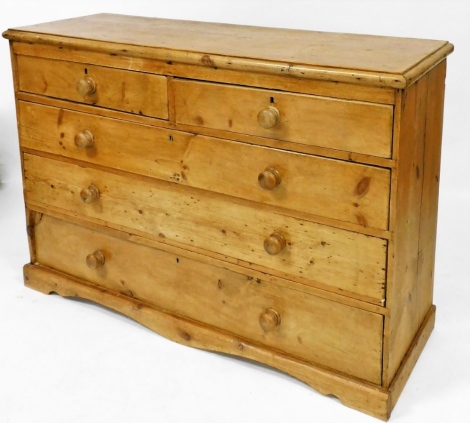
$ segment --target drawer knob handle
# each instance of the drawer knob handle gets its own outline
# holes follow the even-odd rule
[[[260,187],[265,190],[272,190],[281,183],[281,178],[278,170],[273,167],[268,167],[262,172],[258,176],[258,182]]]
[[[276,255],[280,253],[285,247],[286,245],[286,241],[284,237],[280,234],[276,232],[274,232],[265,239],[264,244],[264,248],[267,253],[271,255]]]
[[[76,87],[77,90],[80,95],[84,97],[86,96],[94,93],[96,89],[96,85],[94,80],[92,78],[88,77],[84,77],[77,82]]]
[[[98,250],[93,253],[88,255],[86,258],[86,263],[89,268],[93,270],[97,269],[105,264],[105,257],[103,252],[99,250]]]
[[[74,140],[76,146],[81,149],[91,148],[93,146],[94,142],[94,137],[92,133],[88,130],[84,130],[84,131],[77,133]]]
[[[276,327],[280,325],[281,321],[281,319],[280,315],[276,310],[272,308],[269,308],[260,314],[259,321],[259,323],[262,329],[266,332],[273,331]]]
[[[87,188],[85,188],[81,190],[80,195],[81,198],[84,203],[91,203],[99,199],[100,195],[100,193],[97,187],[93,185],[91,185]]]
[[[269,106],[263,110],[258,113],[257,119],[260,126],[266,129],[270,129],[279,123],[281,119],[280,113],[278,109],[272,106]]]

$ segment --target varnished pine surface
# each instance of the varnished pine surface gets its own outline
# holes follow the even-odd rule
[[[25,56],[18,56],[17,60],[20,91],[39,94],[55,98],[61,98],[72,101],[142,115],[166,119],[168,114],[167,95],[167,82],[164,76],[89,65]],[[90,94],[81,93],[77,88],[77,84],[85,78],[92,82],[95,88]]]
[[[365,403],[360,391],[364,386],[353,384],[357,369],[347,368],[348,378],[347,383],[355,386],[352,391],[346,388],[333,372],[327,371],[323,374],[315,373],[314,387],[325,393],[336,391],[345,403],[382,418],[388,417],[432,328],[434,317],[432,302],[432,275],[434,260],[437,186],[434,181],[439,179],[439,147],[442,116],[443,86],[445,67],[439,65],[454,48],[451,44],[444,42],[388,39],[392,44],[383,43],[385,37],[365,37],[340,34],[320,35],[314,32],[309,35],[327,44],[328,39],[335,41],[328,52],[336,55],[328,68],[322,60],[330,60],[318,49],[315,64],[284,62],[277,56],[276,37],[272,37],[274,41],[271,46],[263,46],[267,53],[264,55],[256,51],[257,45],[245,47],[246,54],[242,57],[235,56],[229,48],[224,50],[228,53],[210,53],[222,39],[227,40],[226,30],[233,36],[228,26],[196,24],[199,28],[209,31],[220,26],[222,30],[206,40],[204,51],[171,49],[166,45],[147,43],[139,44],[138,38],[145,41],[147,35],[140,34],[142,28],[137,26],[131,36],[137,39],[119,42],[119,34],[116,43],[100,38],[99,29],[91,40],[64,33],[60,35],[47,34],[46,27],[60,28],[63,23],[41,25],[45,32],[34,33],[29,30],[11,30],[3,35],[13,40],[12,52],[23,52],[19,56],[13,55],[13,66],[23,79],[16,76],[15,87],[28,92],[16,93],[22,96],[33,97],[40,103],[56,106],[59,100],[66,104],[75,104],[69,109],[93,111],[104,116],[131,116],[135,122],[150,122],[153,127],[155,119],[139,115],[144,114],[169,120],[155,123],[164,132],[167,128],[201,132],[205,135],[238,140],[230,134],[231,130],[223,127],[207,128],[198,120],[206,121],[207,115],[182,123],[178,123],[178,114],[184,106],[184,102],[176,104],[177,77],[188,78],[246,86],[242,89],[253,92],[253,88],[266,88],[284,91],[294,90],[299,99],[302,95],[328,93],[341,100],[358,100],[372,103],[377,110],[391,110],[393,107],[384,104],[395,104],[393,128],[394,143],[390,154],[390,146],[388,142],[381,146],[381,157],[373,158],[367,154],[375,154],[370,143],[362,150],[347,152],[348,148],[344,147],[345,156],[339,151],[335,151],[330,142],[323,146],[310,146],[306,151],[320,153],[326,156],[351,160],[355,157],[367,164],[375,164],[391,168],[390,188],[390,225],[388,229],[371,229],[362,224],[354,226],[353,222],[342,222],[341,225],[360,233],[355,234],[329,227],[326,233],[318,230],[329,219],[324,216],[317,216],[315,223],[307,219],[308,228],[295,227],[299,220],[293,217],[294,209],[286,216],[277,213],[275,205],[259,204],[263,217],[258,219],[266,231],[255,230],[255,237],[247,237],[248,243],[236,238],[245,233],[245,228],[236,226],[236,221],[257,218],[245,200],[233,197],[233,210],[226,209],[227,195],[219,193],[209,193],[206,206],[196,205],[197,201],[190,205],[188,197],[196,188],[178,186],[175,191],[188,201],[184,204],[165,188],[175,184],[156,181],[157,190],[145,184],[151,179],[143,175],[125,175],[125,171],[103,167],[113,165],[99,160],[87,171],[84,162],[73,163],[75,155],[63,156],[57,161],[59,151],[44,151],[47,137],[33,142],[34,146],[24,147],[23,154],[26,159],[26,195],[29,207],[44,208],[46,213],[52,212],[63,215],[79,224],[95,224],[94,228],[99,230],[101,225],[111,226],[114,231],[131,229],[129,236],[142,236],[157,247],[161,246],[184,249],[186,253],[204,255],[204,264],[212,260],[219,270],[229,264],[237,266],[243,274],[255,271],[263,273],[270,278],[288,278],[281,284],[288,289],[296,283],[297,290],[292,298],[287,295],[282,305],[274,308],[268,304],[259,312],[259,325],[267,337],[283,327],[285,311],[290,309],[293,303],[304,304],[307,290],[329,290],[325,295],[338,298],[334,310],[345,307],[347,303],[354,303],[356,310],[366,313],[379,304],[384,306],[383,311],[376,309],[378,320],[384,317],[385,325],[376,325],[385,331],[380,343],[383,348],[383,368],[365,378],[375,382]],[[334,284],[330,286],[321,283],[314,272],[303,275],[306,269],[302,264],[305,258],[299,251],[308,249],[308,245],[301,240],[313,230],[318,235],[332,236],[334,241],[334,255],[322,257],[320,269],[324,277],[331,267],[336,278],[353,265],[360,263],[359,272],[365,268],[363,260],[353,254],[366,251],[369,263],[381,270],[374,275],[365,275],[365,284],[345,276],[343,281],[331,278]],[[93,278],[87,275],[76,286],[74,277],[81,272],[76,268],[65,270],[70,276],[58,276],[53,270],[42,273],[38,266],[28,268],[37,279],[29,285],[48,293],[52,285],[63,295],[83,295],[104,304],[111,304],[115,289],[120,290],[116,277],[99,281],[98,291],[102,293],[106,290],[106,296],[95,295],[96,291],[85,289]],[[159,86],[168,92],[168,115],[166,108],[166,93],[161,98],[160,111],[153,113],[138,113],[134,106],[126,107],[129,99],[125,90],[127,82],[136,84],[132,78],[120,87],[115,86],[101,97],[108,102],[98,103],[102,87],[113,79],[106,76],[119,73],[125,79],[124,73],[140,78],[152,73],[166,76],[151,75],[159,79]],[[75,233],[66,224],[62,233],[59,226],[52,224],[52,230],[45,230],[39,243],[34,238],[35,226],[40,234],[41,219],[37,213],[31,212],[28,216],[28,233],[34,234],[31,240],[31,257],[46,262],[53,267],[60,267],[61,251],[56,248],[60,242],[53,243],[51,233],[62,234],[66,238]],[[152,232],[161,221],[147,218],[147,202],[149,193],[167,201],[167,209],[187,208],[179,223],[183,222],[183,231],[166,222],[164,226],[169,230],[169,236],[162,232]],[[88,244],[84,262],[89,270],[100,272],[107,268],[109,261],[109,251]],[[245,129],[245,133],[240,133],[240,141],[254,142],[266,146],[302,151],[286,141],[291,139],[270,140]],[[361,38],[364,47],[371,47],[367,54],[356,54],[355,58],[340,50],[352,42],[358,42]],[[140,267],[145,268],[145,262],[137,251],[123,243],[122,251],[126,250],[126,254],[117,254],[123,259],[129,258]],[[274,131],[283,121],[284,111],[277,109],[277,114],[261,120],[262,126]],[[264,246],[264,258],[273,259],[272,263],[261,263],[258,255],[253,261],[250,254],[239,259],[239,254],[245,254],[244,248],[251,248],[253,252]],[[87,79],[87,68],[82,70],[84,63],[94,63],[89,68],[94,73],[101,73],[106,77],[97,85]],[[296,38],[302,31],[287,31],[283,41],[302,48],[302,41]],[[66,82],[65,86],[56,86],[62,74],[71,74],[75,68],[80,70],[78,77]],[[117,19],[132,20],[141,18],[126,18],[107,15],[97,15],[93,17],[80,18],[72,22],[81,23],[89,19]],[[52,77],[33,71],[34,66],[23,65],[40,60]],[[174,37],[175,44],[192,42],[191,22],[185,35]],[[274,260],[285,257],[291,250],[293,245],[298,248],[280,268]],[[86,209],[77,208],[75,203],[68,198],[69,193],[77,194]],[[390,137],[391,116],[388,124],[377,129],[380,135]],[[228,237],[233,245],[223,251],[225,256],[215,252]],[[62,91],[77,88],[83,100],[72,96],[63,96]],[[250,28],[257,40],[262,40],[267,29]],[[282,355],[292,347],[291,340],[282,347],[285,351],[274,356],[276,364]],[[79,143],[87,151],[95,145],[88,138]],[[382,239],[367,237],[367,233],[380,231],[385,235]],[[353,238],[359,235],[369,240],[358,247]],[[54,66],[61,62],[49,59],[61,59],[64,72],[57,72]],[[75,248],[87,243],[77,234]],[[217,340],[211,339],[212,344],[203,346],[209,349],[218,348]],[[73,167],[80,167],[81,180],[74,172],[67,172]],[[296,365],[290,360],[289,373],[296,375]],[[200,228],[211,230],[215,236],[207,238]],[[99,112],[94,104],[116,109]],[[368,55],[380,58],[385,66],[368,59]],[[293,47],[293,57],[300,61],[303,56]],[[277,224],[272,227],[268,211],[272,212]],[[277,298],[270,290],[262,299]],[[334,60],[346,60],[348,68],[341,68],[340,63]],[[221,101],[219,97],[208,109],[215,109]],[[381,332],[371,331],[368,336],[382,337]],[[126,199],[119,198],[118,189],[123,188]],[[191,334],[184,331],[184,340],[193,339]],[[78,263],[69,258],[65,264],[74,266]],[[326,240],[319,244],[325,248],[332,245]],[[227,324],[228,329],[236,329],[236,322]],[[375,346],[366,347],[367,341],[363,346],[369,354]],[[358,182],[357,189],[362,192],[365,184]],[[276,349],[283,342],[279,340],[271,346]],[[302,51],[308,55],[310,47],[315,51],[313,44]],[[353,120],[359,120],[364,113],[357,113]],[[126,267],[117,272],[128,276]],[[261,361],[270,364],[274,361],[263,357]],[[157,209],[152,209],[152,215],[161,216]],[[310,373],[314,372],[316,365],[308,366]],[[67,28],[73,30],[74,24],[68,21]],[[337,258],[347,258],[344,262],[336,263]],[[192,268],[184,270],[184,274],[191,274]],[[103,242],[110,250],[113,243]],[[339,82],[338,88],[331,88],[333,83]],[[60,113],[56,124],[62,125]],[[215,327],[220,322],[206,322]],[[317,357],[312,360],[321,364],[321,359]],[[407,89],[393,91],[390,87]],[[138,91],[144,91],[137,81]],[[103,287],[110,283],[111,291]],[[305,291],[299,285],[306,282]],[[410,84],[424,75],[415,85]],[[202,312],[196,311],[195,316],[200,317]],[[290,237],[291,233],[296,238],[294,243]],[[194,247],[190,244],[196,241],[199,245]],[[337,120],[333,119],[329,126],[334,125]],[[209,318],[221,311],[217,309]],[[311,260],[309,266],[318,264]],[[62,199],[55,191],[61,191]],[[222,231],[218,226],[224,222]],[[327,384],[334,381],[333,388]],[[34,42],[38,43],[33,46],[27,43]],[[35,55],[43,59],[32,59]],[[259,106],[255,110],[259,117]],[[308,380],[308,376],[303,376],[302,380]],[[71,100],[78,103],[70,103],[65,100]],[[383,204],[379,209],[385,212]],[[382,359],[382,352],[376,351]],[[92,57],[88,62],[87,53]],[[196,223],[197,231],[192,231]],[[138,280],[146,280],[145,275]],[[255,52],[257,57],[249,56]],[[357,53],[350,47],[352,54]],[[180,24],[179,31],[184,32]],[[383,51],[377,48],[381,44]],[[305,92],[302,86],[305,80]],[[349,345],[345,337],[345,346]],[[130,42],[135,42],[130,49]],[[274,47],[274,54],[269,48]],[[131,211],[131,216],[124,216]],[[94,239],[90,234],[87,239]],[[186,291],[192,287],[185,286]],[[151,294],[142,296],[150,298]],[[297,218],[300,212],[295,211]],[[156,321],[151,324],[157,327]],[[171,296],[169,290],[165,294]],[[338,322],[342,319],[332,319]],[[67,254],[76,250],[71,249]],[[230,121],[225,119],[224,124]],[[358,63],[363,63],[357,68]]]
[[[144,125],[129,121],[102,118],[95,115],[20,101],[18,105],[20,113],[19,133],[22,148],[31,149],[77,160],[109,167],[258,202],[357,224],[367,228],[388,229],[388,211],[390,184],[390,173],[387,169],[350,163],[226,140]],[[258,176],[270,166],[277,167],[280,180],[278,186],[268,191],[259,187]],[[87,140],[86,131],[93,136],[93,144],[88,148],[77,148],[77,134]]]
[[[365,153],[372,156],[391,157],[391,148],[393,108],[389,106],[363,102],[333,100],[328,98],[313,96],[297,95],[289,93],[190,81],[176,79],[174,83],[175,109],[176,123],[256,135],[262,137],[289,141],[295,144],[309,144],[357,153]],[[277,124],[267,128],[262,126],[256,116],[268,107],[274,108],[279,115]]]
[[[82,40],[93,40],[97,50],[117,52],[144,57],[152,56],[161,60],[183,62],[214,67],[263,71],[267,73],[292,74],[297,76],[383,86],[404,87],[412,80],[442,60],[453,50],[453,46],[445,41],[424,40],[351,34],[330,33],[268,28],[127,16],[108,14],[94,15],[15,29],[3,33],[4,37],[15,40],[56,43],[60,36],[64,46],[82,44]]]
[[[384,421],[388,420],[409,376],[433,329],[435,318],[435,307],[431,307],[412,344],[405,357],[398,373],[389,390],[367,382],[363,382],[298,359],[230,334],[165,311],[133,298],[50,269],[35,265],[29,264],[24,267],[24,277],[25,285],[46,294],[55,293],[65,297],[77,297],[91,300],[127,315],[156,332],[176,342],[192,347],[227,353],[261,362],[285,372],[303,381],[324,395],[333,395],[345,405],[373,416]]]
[[[170,241],[211,254],[223,255],[245,262],[248,266],[259,265],[278,275],[296,278],[309,285],[322,285],[338,292],[355,294],[370,302],[381,304],[384,297],[386,256],[387,244],[385,240],[304,221],[280,214],[261,210],[251,205],[244,205],[215,196],[162,182],[136,179],[130,176],[118,175],[31,155],[24,154],[25,176],[25,196],[27,202],[55,207],[84,218],[96,218],[111,225],[121,225],[131,230],[142,231],[163,242]],[[289,245],[279,256],[271,256],[263,249],[264,239],[274,231],[280,231],[286,238]],[[88,188],[91,182],[100,190],[99,200],[85,205],[80,196],[81,191]]]
[[[101,232],[44,215],[35,228],[36,259],[39,264],[88,281],[99,286],[217,328],[270,347],[282,350],[293,356],[330,367],[376,384],[380,384],[381,374],[383,316],[316,297],[271,283],[174,254],[112,237]],[[279,314],[279,322],[260,327],[261,316]],[[70,246],[63,250],[64,242]],[[97,251],[103,255],[102,261]]]

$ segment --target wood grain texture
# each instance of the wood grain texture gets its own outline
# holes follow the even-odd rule
[[[195,125],[240,133],[246,133],[263,137],[319,146],[382,157],[391,157],[391,134],[393,110],[390,106],[356,102],[335,100],[318,97],[282,93],[273,91],[181,80],[174,80],[175,92],[176,118],[177,124]],[[260,112],[273,106],[280,112],[280,122],[271,128],[267,129],[260,126],[257,117]]]
[[[19,129],[21,146],[27,148],[123,170],[164,180],[285,208],[380,229],[388,230],[388,211],[390,184],[390,171],[383,169],[271,149],[148,126],[119,120],[102,118],[92,115],[20,101],[19,106]],[[258,176],[270,166],[279,170],[280,185],[268,192],[259,186]],[[87,130],[93,137],[93,146],[89,148],[76,148],[75,136]]]
[[[427,113],[424,144],[424,156],[423,183],[420,216],[420,231],[418,249],[418,279],[417,283],[418,289],[417,296],[420,300],[417,306],[418,319],[424,316],[433,299],[434,274],[437,230],[439,188],[440,174],[441,143],[443,124],[443,114],[446,68],[446,62],[444,61],[429,73],[427,100]]]
[[[192,64],[202,64],[208,67],[291,75],[310,78],[356,83],[364,85],[389,86],[403,89],[412,78],[413,69],[430,56],[434,58],[429,67],[445,58],[453,49],[452,45],[444,41],[437,41],[349,34],[342,34],[256,27],[114,15],[109,13],[90,16],[25,27],[5,32],[3,36],[12,40],[28,42],[58,44],[59,38],[64,47],[82,47],[84,43],[90,49],[112,53]],[[201,32],[211,36],[200,37]],[[422,68],[415,72],[421,76]],[[407,71],[407,79],[402,75]]]
[[[25,267],[25,284],[42,292],[87,298],[122,312],[167,337],[183,344],[255,359],[293,375],[323,393],[337,396],[344,404],[387,420],[432,330],[436,314],[432,301],[446,56],[454,49],[448,42],[260,28],[102,14],[11,30],[2,34],[10,40],[17,106],[31,264]]]
[[[385,364],[386,369],[385,386],[390,384],[426,315],[432,304],[432,295],[435,241],[435,231],[437,219],[437,203],[440,155],[440,140],[442,128],[442,106],[444,90],[445,64],[444,62],[422,78],[403,93],[398,152],[398,165],[394,187],[396,191],[396,203],[391,210],[394,215],[395,226],[392,232],[391,250],[393,255],[392,263],[393,267],[389,281],[387,295],[387,306],[391,311],[390,320],[386,323]]]
[[[389,393],[374,384],[363,382],[309,363],[230,334],[170,313],[141,301],[97,286],[61,273],[35,265],[26,265],[24,269],[25,285],[46,294],[55,293],[65,297],[79,297],[96,302],[126,315],[173,341],[184,345],[207,350],[226,353],[261,362],[287,373],[303,381],[325,395],[334,395],[345,405],[384,420],[388,419],[390,413],[389,406]]]
[[[163,241],[168,240],[229,256],[246,262],[265,266],[267,271],[284,276],[288,275],[302,278],[305,283],[322,285],[326,288],[339,290],[345,294],[349,292],[360,295],[369,301],[381,304],[384,293],[387,241],[288,217],[279,213],[268,212],[196,191],[185,191],[184,187],[154,181],[122,176],[25,154],[25,201],[58,207],[84,217],[88,216],[143,232]],[[287,246],[281,255],[271,256],[264,251],[264,240],[273,230],[285,235]],[[91,182],[101,191],[99,201],[91,204],[84,204],[79,195],[82,189],[88,187]]]
[[[166,77],[144,73],[113,69],[86,64],[66,62],[26,56],[18,56],[19,89],[23,91],[95,105],[142,115],[150,116],[164,119],[168,119],[167,90]],[[76,84],[84,77],[92,78],[96,84],[96,91],[84,97],[77,92]]]
[[[274,351],[255,343],[167,312],[136,299],[86,282],[59,272],[36,265],[27,264],[24,268],[25,285],[48,295],[53,292],[65,297],[80,297],[99,303],[126,315],[169,339],[184,345],[207,350],[226,353],[261,362],[287,373],[303,381],[324,395],[333,395],[345,405],[385,421],[389,419],[392,411],[434,327],[435,315],[435,307],[431,307],[423,323],[411,345],[389,390],[370,383],[360,381],[284,354]]]
[[[371,102],[383,104],[393,104],[396,90],[391,88],[359,85],[334,81],[327,81],[301,78],[301,77],[277,75],[263,73],[245,72],[238,70],[214,68],[205,66],[199,64],[189,65],[166,60],[153,60],[141,57],[126,56],[124,52],[109,54],[74,48],[68,48],[61,45],[34,44],[18,42],[13,42],[12,51],[20,55],[48,58],[73,62],[86,63],[104,66],[193,79],[194,80],[211,81],[280,90],[284,91]]]
[[[241,274],[236,273],[177,255],[121,240],[62,220],[45,216],[35,228],[36,260],[39,264],[59,271],[190,319],[196,320],[266,346],[283,350],[290,355],[323,365],[380,385],[381,373],[383,316],[322,299]],[[260,316],[268,309],[274,309],[280,316],[279,324],[269,332],[264,332],[259,323]],[[104,253],[105,261],[101,267],[90,269],[85,258],[98,249]],[[64,243],[70,247],[64,251]]]
[[[390,394],[390,409],[392,410],[396,404],[414,367],[430,336],[434,327],[435,322],[436,308],[435,306],[431,306],[426,315],[407,352],[402,361],[401,365],[396,374],[389,388]]]
[[[350,306],[356,308],[385,316],[389,316],[389,310],[384,307],[366,302],[340,294],[297,282],[295,280],[283,278],[264,272],[255,266],[248,267],[239,262],[230,261],[227,257],[219,258],[186,248],[182,248],[167,242],[158,241],[149,237],[148,234],[142,234],[137,231],[130,232],[124,228],[117,225],[111,225],[103,226],[102,222],[98,219],[94,219],[88,218],[85,222],[80,216],[72,215],[71,214],[52,206],[43,207],[34,204],[34,208],[28,208],[27,211],[43,214],[73,223],[80,226],[86,225],[86,227],[105,234],[115,238],[150,247],[176,255],[180,257],[184,257],[237,273],[252,277],[254,279],[264,280],[283,287],[312,295],[316,297]]]
[[[227,131],[219,130],[197,126],[184,125],[178,124],[178,130],[186,132],[208,136],[215,138],[221,138],[234,141],[274,148],[278,150],[290,151],[347,161],[351,163],[358,163],[387,168],[396,168],[396,160],[394,159],[377,157],[365,154],[354,153],[346,151],[336,150],[330,148],[296,143]],[[175,126],[164,120],[156,119],[144,116],[127,113],[115,110],[94,107],[83,103],[76,103],[25,92],[19,92],[17,96],[19,100],[61,108],[68,110],[73,110],[98,116],[134,122],[149,126],[168,129],[175,130]]]
[[[301,212],[290,209],[282,208],[264,203],[256,203],[257,208],[269,212],[276,212],[302,220],[312,221],[319,224],[344,230],[361,233],[369,236],[386,240],[390,240],[393,234],[388,230],[383,230],[357,223],[350,223],[346,221],[337,220],[327,216],[313,215],[309,213]],[[96,169],[104,171],[108,171],[110,169],[100,165],[78,161],[66,157],[62,157],[61,161],[67,163],[84,165]],[[21,151],[26,154],[36,155],[53,160],[57,160],[57,156],[46,152],[35,150],[24,147]],[[230,201],[240,204],[249,206],[253,202],[237,197],[230,197]],[[128,176],[128,172],[116,169],[111,169],[111,173]],[[206,190],[206,195],[213,196],[217,194]],[[148,179],[148,177],[136,175],[134,176],[140,179]],[[221,196],[227,198],[224,194]]]
[[[415,317],[411,314],[417,278],[418,243],[419,237],[419,220],[422,189],[423,151],[427,87],[427,79],[421,79],[404,93],[400,137],[398,151],[399,156],[396,185],[392,188],[397,190],[396,203],[393,207],[392,213],[396,214],[393,243],[394,259],[393,280],[389,281],[387,295],[387,304],[394,312],[390,319],[390,332],[388,377],[392,379],[421,322],[415,322]]]

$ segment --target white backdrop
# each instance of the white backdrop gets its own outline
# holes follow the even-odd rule
[[[183,347],[164,339],[125,317],[101,307],[84,302],[43,295],[22,286],[22,267],[28,260],[13,93],[7,40],[0,40],[0,227],[0,423],[31,422],[66,423],[111,422],[239,422],[243,421],[296,422],[373,422],[377,420],[337,404],[336,400],[324,397],[296,380],[266,367],[241,360]],[[438,309],[436,328],[392,415],[393,422],[461,422],[470,414],[470,307],[470,242],[470,121],[469,108],[470,33],[469,29],[470,3],[466,0],[412,0],[236,1],[116,1],[27,1],[17,0],[0,3],[0,29],[102,12],[341,32],[361,33],[449,40],[457,47],[448,62],[435,288],[435,303]]]

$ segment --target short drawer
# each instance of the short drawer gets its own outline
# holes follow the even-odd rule
[[[166,77],[152,74],[56,60],[18,55],[17,59],[19,86],[20,91],[34,93],[51,97],[59,98],[142,115],[164,119],[168,118],[167,84]]]
[[[354,223],[373,228],[388,229],[390,178],[390,171],[385,169],[235,142],[160,128],[32,103],[19,101],[19,129],[21,146],[79,160],[111,167],[203,189],[315,215]]]
[[[383,316],[317,297],[188,258],[123,240],[55,218],[44,216],[35,229],[36,261],[41,264],[131,297],[136,298],[169,311],[207,324],[309,361],[314,362],[377,384],[381,382],[382,338]]]
[[[230,201],[226,198],[173,184],[135,177],[125,176],[45,158],[24,153],[25,196],[27,202],[57,207],[77,215],[108,222],[116,227],[122,227],[150,235],[158,240],[213,253],[217,256],[234,258],[245,266],[254,265],[281,277],[294,278],[305,283],[346,294],[350,293],[363,300],[381,304],[384,297],[386,258],[387,244],[386,240],[326,226],[249,205],[243,202]]]
[[[343,100],[268,90],[182,80],[176,80],[174,84],[175,91],[176,121],[180,124],[204,127],[276,139],[381,157],[391,157],[393,106]]]

